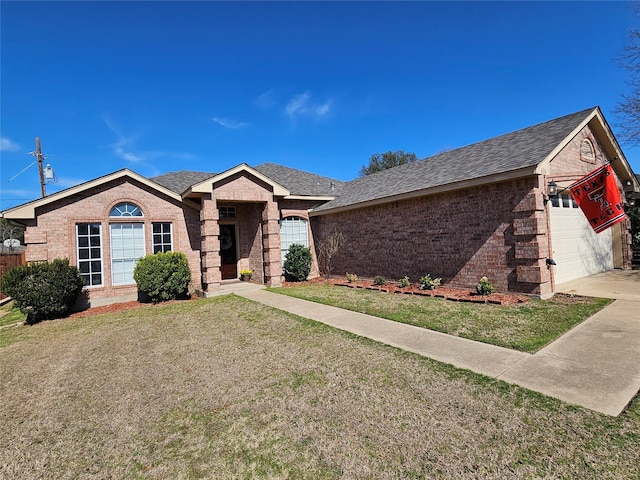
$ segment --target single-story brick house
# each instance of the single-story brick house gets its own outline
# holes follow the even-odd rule
[[[638,195],[640,186],[599,108],[597,107],[348,182],[337,180],[270,163],[252,167],[244,163],[221,173],[181,171],[150,178],[125,169],[4,211],[1,216],[26,224],[27,262],[66,257],[82,271],[92,305],[132,298],[137,294],[131,273],[138,258],[150,253],[171,250],[186,253],[192,272],[192,288],[206,293],[218,290],[223,282],[235,280],[242,269],[252,268],[255,280],[273,286],[281,285],[283,256],[291,242],[306,244],[315,252],[317,245],[338,229],[347,240],[332,260],[333,273],[353,272],[364,278],[381,275],[394,280],[407,275],[414,281],[428,272],[450,286],[473,287],[481,276],[487,275],[498,290],[520,292],[547,297],[553,294],[556,283],[605,270],[632,266],[628,219],[596,236],[566,191],[551,199],[546,192],[551,179],[563,188],[600,165],[610,161],[621,190],[627,195]],[[315,256],[312,275],[320,274]],[[546,265],[551,257],[557,266]]]

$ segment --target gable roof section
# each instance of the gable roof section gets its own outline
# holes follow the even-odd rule
[[[285,196],[289,195],[289,191],[284,187],[251,167],[245,163],[242,163],[226,171],[192,185],[182,193],[182,197],[185,198],[200,193],[208,193],[212,191],[214,183],[224,180],[240,172],[244,172],[254,176],[269,185],[273,187],[273,194],[277,196]]]
[[[178,201],[182,201],[181,196],[161,185],[128,169],[123,169],[112,173],[66,189],[44,197],[6,210],[0,213],[0,217],[18,220],[35,218],[35,210],[39,207],[65,198],[82,192],[111,181],[124,177],[128,177]]]
[[[217,174],[213,173],[181,170],[177,172],[172,172],[149,178],[154,182],[159,184],[180,195],[193,185],[204,181],[209,178],[213,177]]]
[[[395,167],[351,181],[346,184],[342,195],[336,199],[314,209],[311,215],[337,210],[342,210],[390,201],[503,180],[536,173],[539,164],[550,157],[557,149],[558,145],[564,144],[598,112],[599,108],[595,107],[464,147],[449,151],[415,162]]]
[[[262,180],[274,186],[278,193],[286,198],[308,198],[330,200],[338,196],[346,182],[341,181],[272,163],[265,163],[253,168],[245,164],[240,165],[220,174],[194,171],[186,171],[170,172],[150,179],[184,197],[208,189],[212,184],[238,172],[244,170],[256,176]]]
[[[329,197],[332,198],[338,196],[342,192],[345,182],[314,174],[304,171],[271,163],[266,163],[256,166],[255,169],[288,189],[292,196]]]

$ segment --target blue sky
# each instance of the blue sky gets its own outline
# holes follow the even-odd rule
[[[321,2],[235,2],[4,2],[0,3],[1,38],[0,131],[0,210],[40,197],[38,170],[32,163],[36,135],[59,180],[46,186],[48,194],[126,167],[147,177],[181,169],[220,172],[243,162],[253,166],[273,162],[343,180],[354,179],[373,153],[401,149],[426,157],[443,150],[465,145],[598,105],[616,133],[614,109],[628,89],[626,73],[615,60],[628,42],[628,30],[640,26],[634,2]],[[640,173],[640,151],[621,142],[622,148],[635,171]]]

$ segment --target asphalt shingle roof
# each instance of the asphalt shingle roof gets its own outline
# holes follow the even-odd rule
[[[151,177],[150,180],[176,193],[181,194],[192,186],[216,175],[215,173],[191,171],[182,170],[177,172],[171,172],[159,176]]]
[[[435,187],[535,166],[544,159],[576,128],[593,112],[594,107],[576,113],[461,148],[441,153],[425,159],[392,168],[348,182],[342,189],[343,195],[313,210],[320,211],[357,204]]]
[[[254,168],[259,172],[279,184],[288,189],[292,195],[315,196],[337,196],[342,192],[345,182],[314,174],[304,171],[272,163],[264,163]]]
[[[335,196],[339,194],[345,182],[299,170],[271,163],[265,163],[256,167],[255,170],[289,190],[291,195],[310,196]],[[184,171],[172,172],[149,179],[177,193],[181,194],[192,186],[216,175],[215,173],[191,171]]]

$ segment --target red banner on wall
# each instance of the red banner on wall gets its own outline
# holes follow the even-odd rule
[[[624,209],[617,183],[610,164],[606,164],[593,171],[573,184],[569,188],[574,199],[585,215],[594,231],[598,233],[625,219]]]

